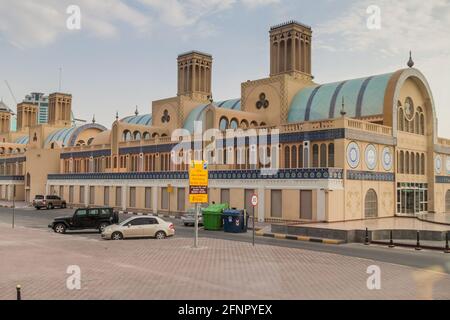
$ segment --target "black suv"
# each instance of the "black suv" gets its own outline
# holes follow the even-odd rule
[[[81,208],[76,210],[73,216],[61,217],[56,217],[52,223],[47,226],[52,229],[57,233],[63,234],[68,230],[74,230],[97,229],[101,232],[105,229],[104,228],[112,224],[117,224],[119,221],[119,216],[117,212],[114,212],[112,208]]]

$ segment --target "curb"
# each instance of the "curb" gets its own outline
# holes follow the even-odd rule
[[[316,238],[309,237],[305,236],[297,236],[284,234],[274,233],[268,233],[263,231],[265,230],[260,230],[262,231],[256,232],[256,235],[264,237],[279,239],[285,240],[302,241],[318,243],[335,245],[344,244],[345,242],[341,240],[330,239]]]
[[[150,213],[132,212],[123,211],[119,211],[120,214],[130,215],[143,216],[154,216],[162,218],[174,219],[181,220],[181,216],[167,215]]]

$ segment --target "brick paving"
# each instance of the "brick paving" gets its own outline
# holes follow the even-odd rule
[[[113,242],[86,238],[75,235],[58,235],[46,230],[39,230],[19,227],[13,230],[8,225],[0,224],[0,299],[15,299],[15,285],[21,284],[23,299],[221,299],[423,299],[450,299],[450,275],[434,270],[423,270],[351,257],[292,248],[258,245],[254,248],[246,243],[206,238],[200,239],[201,249],[192,249],[192,239],[178,237],[160,241],[150,239]],[[366,285],[367,277],[366,270],[369,265],[379,265],[382,273],[381,291],[369,291]],[[66,289],[67,269],[68,265],[78,265],[81,269],[81,290],[70,290]]]

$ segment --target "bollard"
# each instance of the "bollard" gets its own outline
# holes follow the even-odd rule
[[[389,248],[394,248],[395,246],[393,240],[393,232],[391,229],[390,234],[390,241]]]
[[[421,232],[417,231],[417,241],[416,245],[415,250],[419,251],[422,250],[420,243],[420,233]]]
[[[369,233],[368,228],[366,228],[365,239],[365,243],[363,244],[368,245],[370,244],[369,237]]]
[[[21,286],[19,285],[16,286],[17,299],[18,301],[21,300]]]
[[[444,252],[446,253],[450,253],[449,240],[449,232],[446,232],[446,244]]]

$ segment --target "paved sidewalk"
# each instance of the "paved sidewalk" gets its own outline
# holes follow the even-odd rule
[[[22,299],[263,299],[415,299],[419,298],[450,299],[450,275],[439,272],[420,270],[397,265],[338,255],[298,249],[259,245],[253,247],[246,243],[206,238],[200,239],[201,249],[191,249],[192,240],[178,237],[161,241],[153,240],[132,240],[115,242],[89,239],[74,235],[58,235],[46,230],[19,228],[13,229],[0,223],[0,299],[15,299],[15,285],[22,285]],[[70,291],[66,288],[67,268],[71,265],[78,265],[81,269],[81,290]],[[367,290],[367,268],[372,265],[381,267],[381,291]]]
[[[24,208],[32,208],[32,205],[24,201],[16,201],[15,204],[15,208],[21,209]],[[13,204],[13,201],[8,201],[0,200],[0,207],[3,207],[12,208]]]

